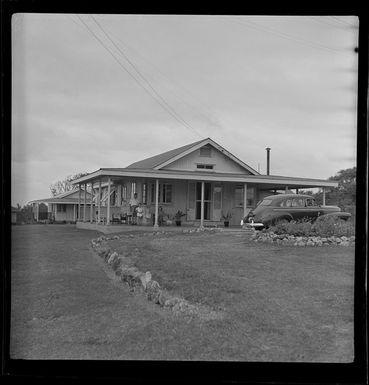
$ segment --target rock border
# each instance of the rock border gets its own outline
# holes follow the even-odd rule
[[[307,246],[319,247],[326,246],[343,246],[347,247],[351,246],[355,246],[355,236],[348,237],[344,236],[339,237],[333,236],[328,237],[314,236],[297,236],[286,234],[277,234],[271,231],[269,232],[264,232],[260,231],[253,234],[251,238],[254,242],[258,242],[271,243],[281,245],[287,245],[304,247]]]
[[[162,288],[158,282],[152,279],[152,275],[150,271],[143,272],[130,264],[129,253],[122,255],[113,250],[107,246],[107,241],[122,239],[117,235],[113,236],[101,236],[91,240],[91,245],[94,252],[103,259],[104,262],[111,268],[124,284],[126,284],[131,292],[136,292],[141,294],[145,294],[147,299],[155,304],[157,304],[166,309],[173,311],[176,315],[183,314],[191,316],[196,316],[203,320],[212,320],[222,318],[222,314],[203,305],[191,304],[187,300],[169,294],[166,290]],[[154,232],[153,235],[163,234],[165,232]],[[129,235],[131,238],[135,235]]]

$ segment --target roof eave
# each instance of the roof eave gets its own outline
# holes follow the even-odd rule
[[[336,187],[337,187],[339,183],[325,180],[300,178],[292,177],[276,176],[233,174],[227,174],[191,172],[179,172],[170,170],[132,169],[126,168],[124,169],[100,169],[95,172],[73,181],[73,184],[82,183],[93,182],[100,178],[115,177],[136,177],[149,178],[168,179],[191,180],[217,181],[247,183],[271,185],[284,186],[291,188]]]

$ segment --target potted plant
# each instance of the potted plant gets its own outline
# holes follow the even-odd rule
[[[178,210],[176,214],[175,212],[174,218],[177,226],[181,226],[181,218],[186,215],[184,214],[186,213],[181,212],[183,211]]]
[[[229,211],[225,214],[223,214],[223,211],[221,217],[224,223],[224,227],[229,227],[229,222],[232,217],[232,213]]]

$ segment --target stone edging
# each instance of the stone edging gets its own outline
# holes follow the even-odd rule
[[[264,232],[260,231],[255,233],[251,236],[251,239],[256,242],[274,243],[279,244],[285,245],[302,246],[327,246],[331,245],[338,246],[355,246],[355,236],[348,237],[344,236],[340,237],[333,236],[329,237],[311,236],[297,236],[285,234],[281,235],[276,234],[273,232]]]
[[[148,300],[165,308],[171,310],[177,315],[181,313],[192,316],[196,316],[203,320],[221,319],[221,314],[205,306],[192,304],[184,299],[170,295],[165,289],[161,288],[159,283],[152,279],[152,274],[148,271],[144,273],[140,271],[135,267],[130,265],[129,255],[121,255],[107,247],[107,241],[121,239],[117,234],[113,236],[102,236],[91,240],[92,248],[115,273],[116,276],[120,277],[120,280],[128,286],[130,291],[145,294]],[[164,232],[150,233],[156,236]]]

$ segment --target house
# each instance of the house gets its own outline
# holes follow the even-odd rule
[[[92,194],[84,189],[76,190],[65,192],[53,197],[43,199],[35,200],[28,202],[32,205],[34,216],[34,220],[37,222],[45,220],[48,220],[52,222],[76,222],[82,215],[85,220],[89,220],[89,211],[85,213],[78,212],[78,205],[82,198],[86,196],[86,200],[90,200]],[[42,209],[45,205],[46,209]],[[86,204],[86,209],[87,207],[89,204]]]
[[[18,208],[11,206],[11,224],[19,224],[21,221],[21,210]]]
[[[83,222],[110,225],[115,217],[130,215],[128,202],[134,193],[138,193],[138,200],[143,203],[147,223],[158,227],[158,210],[160,205],[169,217],[179,210],[185,213],[182,222],[203,227],[207,225],[217,225],[222,223],[222,216],[232,212],[231,225],[240,225],[241,220],[263,197],[274,193],[278,190],[286,190],[322,187],[324,196],[325,188],[336,187],[337,183],[332,181],[260,174],[210,138],[202,140],[135,162],[124,168],[101,168],[72,182],[81,189],[92,191],[93,196],[81,200],[77,211],[82,214],[78,217],[77,226],[86,228]]]

